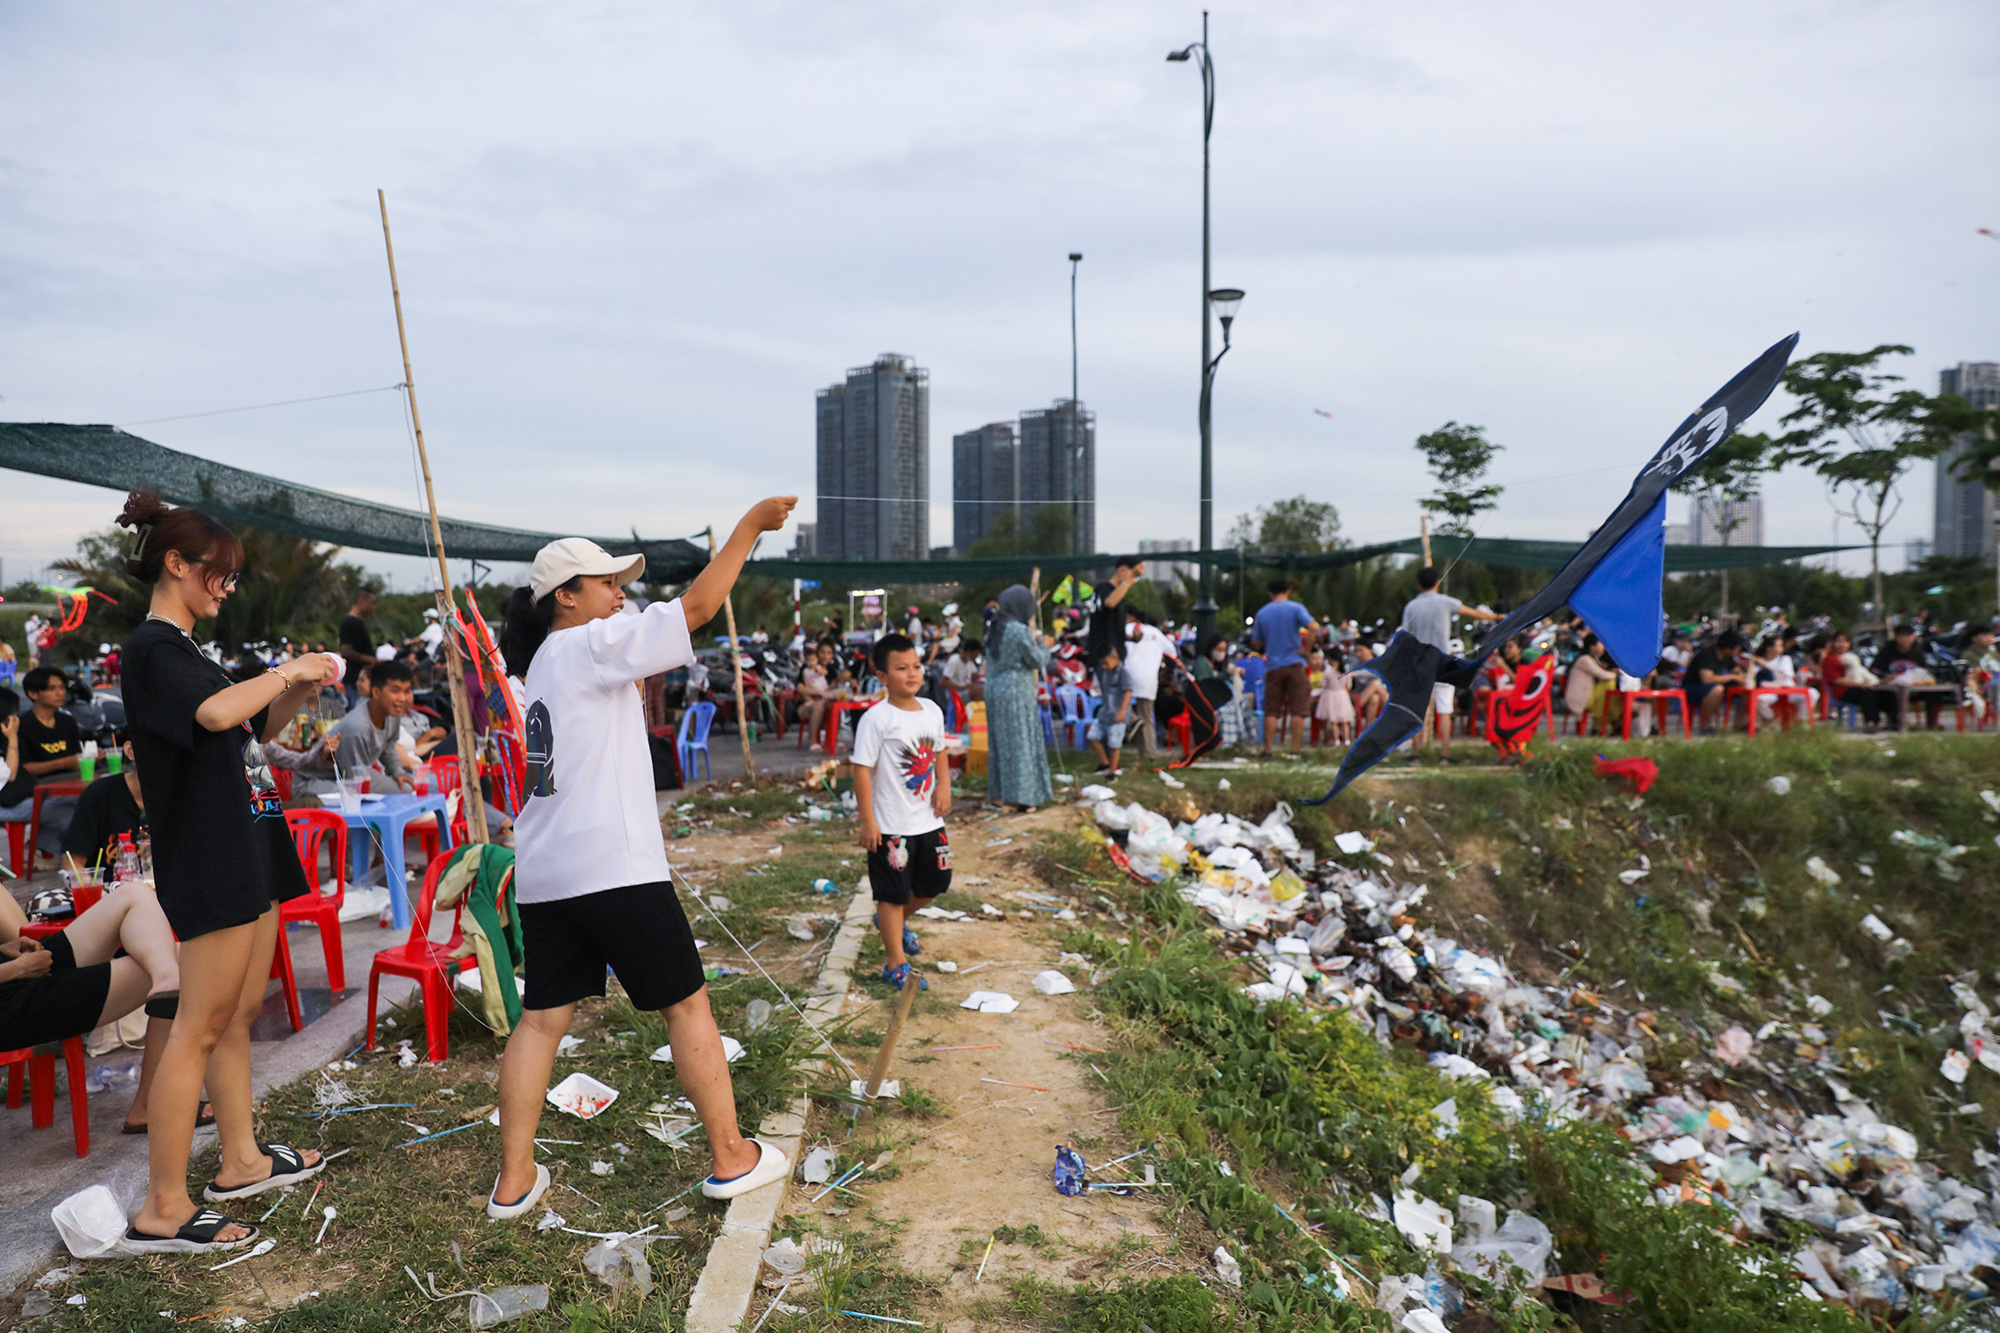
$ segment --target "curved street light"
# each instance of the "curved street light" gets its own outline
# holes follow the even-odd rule
[[[1228,349],[1230,326],[1243,293],[1236,289],[1210,289],[1210,141],[1214,112],[1215,72],[1208,44],[1208,12],[1203,12],[1203,40],[1167,54],[1169,63],[1195,62],[1201,73],[1203,90],[1202,263],[1201,357],[1202,385],[1198,410],[1201,447],[1200,482],[1198,596],[1193,612],[1199,635],[1203,639],[1213,632],[1218,608],[1214,600],[1211,558],[1213,538],[1212,438],[1210,406],[1212,377],[1222,354],[1211,355],[1211,307],[1218,307],[1224,334],[1224,355]]]

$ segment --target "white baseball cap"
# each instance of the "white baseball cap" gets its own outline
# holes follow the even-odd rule
[[[621,586],[637,579],[644,571],[646,560],[644,555],[613,555],[591,540],[579,536],[550,542],[539,551],[532,565],[530,583],[533,596],[537,601],[576,576],[616,575]]]

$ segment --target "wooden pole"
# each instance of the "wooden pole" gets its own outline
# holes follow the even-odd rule
[[[417,405],[384,192],[377,189],[404,372],[413,431],[424,480],[433,546],[438,562],[440,585],[436,599],[442,623],[446,626],[445,642],[447,670],[461,779],[460,787],[469,837],[474,844],[486,844],[489,840],[479,780],[477,744],[465,682],[462,650],[455,630],[459,622],[452,605],[452,586],[442,539],[434,488]]]
[[[1420,526],[1423,563],[1427,566],[1433,565],[1428,516],[1423,514],[1420,518]]]
[[[729,637],[739,735],[747,780],[754,781],[756,776],[748,731],[750,723],[747,716],[741,659],[742,653],[733,612],[733,601],[730,594],[725,593],[724,605],[726,626]],[[712,526],[706,532],[711,560],[717,551]]]
[[[915,963],[910,962],[895,1013],[884,1037],[868,1079],[863,1088],[864,1103],[860,1110],[864,1115],[872,1109],[872,1103],[884,1081],[906,1019],[920,985]]]

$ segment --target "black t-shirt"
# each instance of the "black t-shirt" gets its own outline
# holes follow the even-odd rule
[[[114,846],[120,834],[131,833],[136,843],[139,833],[147,827],[146,815],[132,795],[125,776],[119,774],[100,777],[89,785],[78,799],[71,821],[62,839],[62,850],[88,865],[97,860],[99,852]],[[110,865],[112,852],[106,852],[102,864]]]
[[[1740,655],[1724,662],[1715,648],[1711,645],[1694,654],[1689,663],[1683,682],[1686,687],[1692,688],[1703,687],[1702,671],[1707,670],[1721,676],[1737,673],[1744,669],[1744,663]]]
[[[200,704],[233,682],[173,624],[149,619],[124,642],[122,695],[151,830],[156,885],[170,920],[186,938],[177,918],[202,919],[209,930],[246,922],[261,914],[254,905],[292,898],[309,890],[283,814],[273,798],[263,814],[254,811],[243,746],[264,728],[266,713],[225,731],[210,731],[195,720]]]
[[[74,773],[59,772],[38,777],[25,772],[27,763],[40,763],[81,753],[81,735],[76,719],[65,711],[57,710],[52,726],[43,726],[33,711],[21,715],[18,730],[18,757],[24,770],[14,775],[0,792],[0,805],[12,805],[31,798],[39,781],[74,781]]]
[[[376,648],[366,624],[359,615],[349,614],[341,622],[338,634],[339,644],[374,659]],[[345,667],[344,684],[351,687],[355,685],[362,665],[350,660]]]

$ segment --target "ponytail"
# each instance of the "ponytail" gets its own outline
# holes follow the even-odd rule
[[[525,679],[534,656],[550,632],[556,607],[554,589],[539,599],[535,598],[530,587],[522,586],[514,590],[505,607],[499,645],[509,674]],[[574,591],[582,580],[578,576],[561,585],[563,589]]]

